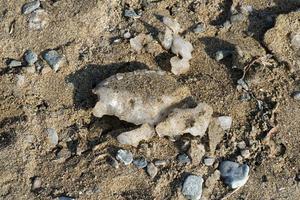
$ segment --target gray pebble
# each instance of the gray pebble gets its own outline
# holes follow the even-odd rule
[[[222,162],[221,163],[219,169],[221,173],[221,176],[226,184],[230,186],[233,189],[243,186],[247,181],[249,176],[248,177],[249,171],[250,169],[248,165],[245,164],[241,165],[237,163],[230,161],[224,161]]]
[[[116,159],[123,162],[125,165],[129,165],[133,160],[133,156],[132,153],[126,150],[121,149],[119,150],[118,150],[117,154]]]
[[[124,13],[125,18],[126,17],[137,18],[141,17],[132,9],[126,9]]]
[[[24,58],[26,62],[30,65],[33,65],[38,59],[38,57],[36,53],[35,53],[31,50],[27,50],[24,54]]]
[[[292,95],[294,100],[300,100],[300,91],[297,91],[292,94],[294,95]]]
[[[146,167],[148,163],[146,159],[143,157],[136,159],[133,161],[133,163],[137,168],[141,169]]]
[[[44,53],[43,57],[47,63],[51,66],[54,71],[57,71],[60,67],[61,63],[62,65],[63,56],[60,55],[57,51],[53,50],[50,50],[45,53]]]
[[[40,177],[34,177],[32,184],[31,190],[32,189],[33,190],[37,190],[41,188],[41,186],[42,182]]]
[[[149,163],[147,166],[147,172],[151,178],[153,178],[157,175],[158,171],[158,169],[153,163]]]
[[[225,50],[219,50],[221,51],[217,51],[215,55],[215,59],[218,61],[222,60],[226,57],[230,55],[231,55],[231,51]]]
[[[194,33],[201,33],[205,31],[205,27],[203,23],[201,23],[197,25],[193,30]]]
[[[8,65],[8,67],[12,68],[17,67],[18,67],[22,66],[22,62],[20,61],[15,60],[11,60]]]
[[[32,12],[40,7],[40,2],[39,0],[35,0],[30,2],[29,2],[23,5],[22,9],[22,13],[24,14],[28,14]]]
[[[179,154],[177,158],[180,164],[185,165],[186,164],[190,164],[191,162],[191,160],[187,154]]]
[[[245,141],[240,141],[242,142],[238,142],[237,147],[242,150],[246,148],[246,144]]]
[[[205,157],[207,158],[203,158],[205,159],[203,160],[205,165],[208,166],[212,166],[214,164],[215,160],[215,158],[211,157]]]
[[[182,194],[188,199],[193,200],[198,200],[200,199],[202,194],[202,190],[203,178],[200,176],[193,175],[189,175],[185,180],[183,184],[182,190]]]

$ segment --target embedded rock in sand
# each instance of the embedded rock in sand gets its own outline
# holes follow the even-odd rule
[[[140,127],[136,129],[122,133],[117,137],[117,140],[122,144],[133,145],[131,146],[137,147],[142,140],[144,140],[146,141],[153,137],[155,135],[155,131],[153,127],[148,124],[145,124]]]
[[[156,71],[140,70],[135,72],[121,73],[117,74],[101,82],[93,91],[100,98],[93,110],[93,114],[97,117],[101,117],[104,115],[112,115],[116,116],[122,120],[136,124],[143,124],[148,123],[152,125],[160,122],[163,117],[168,114],[172,108],[186,98],[190,96],[190,92],[188,88],[177,83],[176,79],[167,73],[162,71]]]
[[[180,109],[178,108],[174,109],[168,116],[167,118],[156,126],[156,131],[160,137],[167,136],[171,136],[181,135],[185,133],[189,133],[194,136],[203,136],[205,133],[209,125],[213,112],[213,110],[208,104],[204,103],[199,103],[197,107],[193,108]]]

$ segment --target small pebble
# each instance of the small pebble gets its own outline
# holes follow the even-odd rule
[[[125,9],[124,15],[125,17],[134,18],[140,18],[141,16],[136,13],[133,9],[127,9],[126,11]]]
[[[50,50],[45,53],[44,53],[43,57],[47,63],[51,66],[54,71],[57,71],[60,67],[61,63],[62,65],[63,56],[60,55],[57,51],[53,50]]]
[[[243,186],[247,181],[249,177],[249,170],[250,170],[249,166],[245,164],[241,165],[237,163],[230,161],[224,161],[220,163],[219,169],[221,173],[221,176],[226,184],[230,186],[233,189]]]
[[[133,161],[133,163],[137,168],[141,169],[146,167],[148,163],[146,159],[143,157],[136,159]]]
[[[219,119],[218,120],[220,124],[220,126],[221,126],[223,130],[227,130],[231,128],[232,122],[232,118],[229,116],[221,116],[217,118]]]
[[[205,159],[203,160],[205,165],[208,166],[212,166],[214,164],[215,160],[215,158],[211,157],[205,157],[207,158],[203,158]]]
[[[36,53],[35,53],[31,50],[27,50],[24,54],[24,58],[26,62],[30,65],[33,65],[38,59],[38,57]]]
[[[23,5],[22,9],[22,13],[24,14],[28,14],[32,12],[40,7],[40,0],[36,0],[29,2]]]
[[[42,182],[40,177],[34,177],[32,184],[32,190],[36,190],[40,188],[41,188],[41,186]]]
[[[127,33],[124,33],[123,37],[126,39],[132,38],[131,37],[131,33],[129,32],[125,32]]]
[[[238,143],[237,146],[238,148],[242,150],[246,148],[246,144],[245,141],[242,141]]]
[[[246,149],[247,150],[242,150],[241,152],[241,156],[242,156],[247,159],[248,158],[250,157],[250,151]]]
[[[202,192],[203,178],[200,176],[193,175],[189,175],[185,180],[183,184],[182,190],[182,194],[188,199],[193,200],[198,200],[201,198]]]
[[[224,59],[224,58],[229,56],[230,54],[231,56],[231,51],[225,50],[219,50],[221,51],[217,51],[215,55],[215,59],[218,61],[220,61]]]
[[[123,162],[125,165],[129,165],[133,160],[133,156],[132,153],[126,150],[121,149],[119,150],[118,150],[117,154],[116,159]]]
[[[22,62],[20,61],[15,60],[11,60],[8,65],[8,67],[12,68],[17,67],[18,67],[22,66]]]
[[[157,175],[158,171],[158,169],[153,163],[149,163],[147,166],[147,172],[151,178],[153,178]]]
[[[197,25],[193,30],[194,33],[201,33],[205,31],[205,27],[203,23],[201,23]]]
[[[46,131],[48,135],[48,139],[51,144],[55,146],[58,144],[58,136],[56,130],[52,128],[47,128]]]
[[[294,100],[300,100],[300,91],[297,91],[292,94],[294,95],[292,95]]]
[[[157,160],[154,162],[155,166],[166,166],[167,165],[167,161],[163,160]]]
[[[185,165],[186,164],[190,164],[191,162],[191,160],[187,154],[179,154],[177,158],[180,164]]]
[[[300,48],[300,33],[296,34],[291,37],[291,43],[292,47],[296,50],[299,50]]]

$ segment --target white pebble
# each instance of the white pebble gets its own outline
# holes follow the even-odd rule
[[[190,67],[189,60],[184,58],[181,59],[175,56],[170,59],[170,63],[172,68],[171,67],[171,72],[176,75],[178,75],[183,74],[188,72]]]
[[[221,126],[223,130],[227,130],[231,128],[232,122],[232,118],[229,116],[220,116],[222,117],[218,117],[218,122],[219,120],[220,126]]]
[[[173,40],[173,34],[171,30],[171,28],[170,30],[167,26],[165,33],[162,43],[162,46],[167,50],[169,50],[171,48]]]
[[[48,139],[51,144],[55,146],[58,144],[58,136],[56,130],[52,128],[48,128],[46,131],[48,135]]]
[[[167,26],[172,30],[174,34],[180,33],[182,30],[179,23],[175,20],[171,18],[165,16],[164,18],[163,16],[163,23]]]
[[[190,60],[192,57],[193,46],[192,45],[190,42],[186,41],[181,37],[177,35],[176,34],[173,38],[173,41],[171,49],[174,54],[179,55],[183,58]]]

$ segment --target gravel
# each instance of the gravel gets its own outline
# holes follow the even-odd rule
[[[119,150],[118,150],[117,154],[116,159],[122,162],[126,165],[130,165],[128,164],[132,163],[133,159],[133,156],[131,152],[126,150],[121,149]]]
[[[141,158],[138,158],[133,161],[133,163],[137,168],[141,169],[146,167],[148,163],[146,159],[143,157],[139,157]]]
[[[29,2],[23,5],[22,10],[22,14],[29,14],[40,7],[40,2],[39,0],[35,0],[30,2]]]
[[[198,200],[201,198],[202,192],[202,186],[203,182],[204,182],[202,177],[200,176],[193,175],[189,175],[185,180],[183,184],[182,190],[182,194],[188,199],[193,200]]]
[[[221,173],[221,177],[222,177],[225,183],[233,189],[243,186],[247,181],[249,177],[248,175],[250,170],[249,166],[245,164],[241,165],[237,163],[230,161],[225,161],[221,162],[219,169]]]
[[[24,54],[24,58],[26,62],[30,65],[33,65],[38,59],[38,57],[36,53],[31,50],[27,50]]]
[[[63,58],[64,57],[60,55],[57,51],[53,50],[50,50],[45,53],[44,53],[43,57],[47,63],[51,66],[54,71],[57,71],[60,67],[62,63]]]
[[[151,178],[153,178],[157,175],[158,171],[158,169],[153,163],[149,163],[147,166],[147,172]]]
[[[167,165],[167,161],[163,160],[157,160],[154,162],[155,166],[166,166]]]

